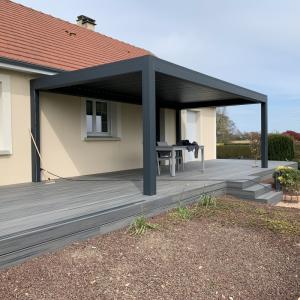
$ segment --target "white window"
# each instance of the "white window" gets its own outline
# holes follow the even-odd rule
[[[111,136],[111,107],[110,103],[102,100],[97,100],[87,99],[85,102],[85,107],[86,129],[86,135],[87,137],[107,136]]]
[[[12,154],[12,140],[11,119],[11,102],[10,81],[10,77],[6,75],[0,75],[0,155],[7,155]]]

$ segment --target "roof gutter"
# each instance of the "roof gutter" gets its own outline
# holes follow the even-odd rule
[[[0,57],[0,68],[2,68],[10,70],[19,71],[33,74],[52,75],[53,75],[64,72],[65,70],[58,69],[52,68],[47,67],[19,61],[6,58],[2,57]]]

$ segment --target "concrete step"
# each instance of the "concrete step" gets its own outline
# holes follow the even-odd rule
[[[268,192],[257,197],[255,200],[262,203],[270,204],[274,204],[274,205],[278,203],[282,200],[283,194],[282,192],[268,191],[270,192]]]
[[[268,192],[272,191],[272,185],[270,184],[255,184],[251,186],[244,189],[243,188],[243,192],[246,194],[249,194],[249,196],[255,198],[255,199],[264,194]]]
[[[230,187],[227,190],[227,192],[232,195],[239,197],[243,199],[251,199],[249,200],[255,199],[259,196],[271,190],[271,185],[269,184],[256,184],[251,181],[250,180],[251,185],[246,185],[248,186],[244,188],[234,187],[236,188]]]
[[[246,179],[240,180],[230,180],[226,182],[227,184],[228,189],[244,189],[251,186],[255,184],[255,183],[260,181],[260,178],[255,179],[251,180]]]

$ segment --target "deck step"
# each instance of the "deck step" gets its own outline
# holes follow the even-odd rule
[[[250,200],[255,199],[261,195],[266,193],[270,191],[271,189],[271,185],[269,184],[256,184],[252,182],[251,181],[251,185],[246,185],[248,186],[244,188],[234,187],[236,188],[230,187],[226,191],[230,194],[234,196],[239,197],[243,199],[248,199]]]
[[[270,191],[266,193],[261,195],[255,199],[259,202],[269,204],[274,204],[274,205],[278,203],[282,200],[283,194],[282,192]]]
[[[229,180],[231,181],[227,181],[227,185],[228,189],[242,189],[250,186],[254,183],[248,180],[231,180],[233,181]]]
[[[244,189],[242,190],[246,193],[248,193],[254,197],[255,199],[264,194],[270,191],[272,191],[272,185],[270,184],[255,184],[251,186]]]

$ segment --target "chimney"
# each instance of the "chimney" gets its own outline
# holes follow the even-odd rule
[[[95,30],[95,26],[96,26],[95,20],[83,15],[81,15],[77,17],[77,25],[81,26],[82,27],[86,28],[93,31]]]

